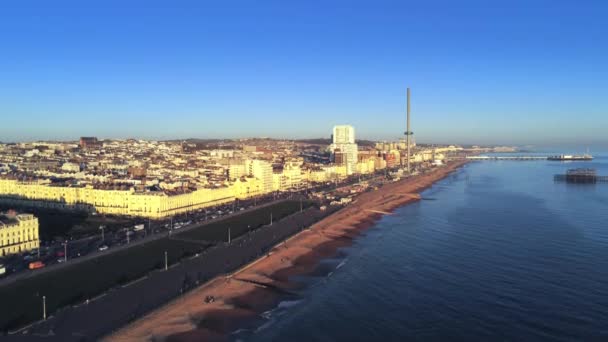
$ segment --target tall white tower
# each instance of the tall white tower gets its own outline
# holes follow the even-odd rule
[[[410,161],[411,157],[410,152],[411,145],[410,139],[413,134],[413,133],[410,128],[410,89],[408,86],[407,91],[407,116],[406,129],[405,136],[406,134],[407,162],[407,169],[408,175],[411,171],[410,166]]]
[[[355,128],[349,125],[338,125],[333,127],[333,144],[355,144]]]
[[[355,128],[349,125],[338,125],[333,127],[333,142],[330,148],[333,154],[336,150],[340,150],[344,157],[343,162],[349,175],[354,173],[357,169],[358,155],[358,147],[355,141]]]

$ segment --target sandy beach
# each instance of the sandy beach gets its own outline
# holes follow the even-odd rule
[[[365,229],[372,225],[378,218],[400,206],[420,199],[420,192],[446,176],[464,164],[464,162],[451,162],[451,163],[426,174],[387,184],[380,189],[359,195],[353,203],[320,221],[308,229],[275,246],[269,254],[244,267],[230,275],[217,277],[177,299],[107,337],[108,341],[156,340],[177,341],[225,341],[229,333],[255,321],[259,314],[276,306],[279,297],[287,296],[301,285],[289,279],[293,276],[313,273],[321,260],[335,255],[340,247],[348,246]]]

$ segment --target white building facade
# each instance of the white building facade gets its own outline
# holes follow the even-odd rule
[[[333,141],[330,147],[330,149],[335,162],[335,155],[338,151],[342,154],[340,163],[346,167],[346,172],[349,176],[357,171],[358,153],[358,147],[355,141],[355,128],[349,125],[338,125],[333,127]]]
[[[247,160],[247,168],[249,175],[250,175],[260,180],[262,184],[262,193],[268,193],[273,191],[273,170],[272,166],[269,162],[262,160]]]

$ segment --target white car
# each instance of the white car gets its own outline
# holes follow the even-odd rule
[[[107,245],[103,245],[99,247],[99,251],[104,251],[108,249],[108,246]]]

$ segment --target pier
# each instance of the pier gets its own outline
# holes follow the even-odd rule
[[[589,161],[593,160],[593,156],[587,153],[582,155],[567,155],[565,154],[549,156],[527,155],[521,155],[499,156],[486,156],[482,155],[466,156],[467,160],[477,161],[488,160],[515,160],[526,161],[539,160],[562,161]]]
[[[566,174],[556,175],[554,177],[554,181],[560,182],[583,184],[608,183],[608,176],[597,176],[595,169],[571,169],[566,172]]]
[[[466,156],[466,159],[471,160],[483,161],[484,160],[520,160],[524,161],[543,160],[548,160],[548,156],[530,156],[521,155],[517,156]]]

